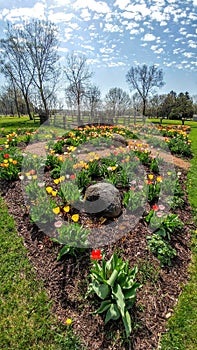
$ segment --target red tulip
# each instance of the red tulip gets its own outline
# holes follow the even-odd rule
[[[155,212],[156,211],[159,209],[159,206],[155,204],[155,205],[152,206],[152,208]]]
[[[9,154],[4,154],[4,158],[6,159],[9,158]]]
[[[94,260],[98,260],[102,259],[102,257],[101,250],[92,250],[91,255],[91,259]]]

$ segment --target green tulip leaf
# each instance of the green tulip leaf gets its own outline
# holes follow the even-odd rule
[[[97,296],[104,300],[108,295],[110,291],[110,289],[108,285],[106,284],[99,284],[96,282],[94,282],[93,284],[93,288],[94,292],[98,295]]]
[[[130,336],[131,332],[132,328],[131,330],[131,319],[130,315],[128,311],[126,311],[125,315],[122,317],[124,325],[127,338]]]
[[[116,304],[111,304],[111,305],[107,312],[105,319],[105,324],[110,320],[117,320],[120,316],[120,312]]]
[[[102,313],[106,311],[110,306],[111,304],[111,300],[107,300],[103,301],[98,309],[97,309],[95,313]]]

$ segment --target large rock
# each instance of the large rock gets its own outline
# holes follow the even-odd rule
[[[121,143],[127,146],[128,144],[127,140],[125,140],[125,139],[122,135],[114,133],[112,134],[112,138],[116,141]]]
[[[88,213],[94,214],[98,214],[103,216],[109,218],[117,217],[121,212],[121,197],[120,193],[116,187],[109,183],[101,182],[94,185],[89,186],[86,191],[85,194],[85,211]]]

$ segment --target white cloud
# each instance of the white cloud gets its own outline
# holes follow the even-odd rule
[[[1,12],[2,16],[5,17],[9,14],[9,10],[6,8],[4,8]]]
[[[154,51],[154,52],[158,54],[162,53],[164,50],[163,48],[159,48]]]
[[[54,0],[55,5],[58,6],[66,6],[64,5],[70,4],[70,0]]]
[[[117,67],[124,66],[127,65],[123,62],[119,61],[120,62],[115,62],[109,61],[108,63],[108,67]]]
[[[83,49],[94,51],[94,47],[93,47],[89,45],[85,45],[81,44],[81,47],[85,48]]]
[[[58,12],[56,13],[50,12],[48,17],[50,21],[54,22],[55,23],[62,22],[66,21],[64,22],[68,22],[75,16],[71,13]]]
[[[37,2],[33,7],[25,8],[17,8],[11,9],[7,15],[5,15],[6,20],[13,22],[14,22],[20,19],[35,18],[41,19],[45,19],[45,5],[39,2]]]
[[[139,24],[133,21],[125,23],[125,26],[127,30],[132,30],[134,28],[139,27]],[[123,21],[122,24],[124,25]]]
[[[74,22],[70,22],[69,25],[69,27],[73,29],[74,30],[79,30],[80,28],[78,24]]]
[[[92,31],[96,29],[95,25],[93,24],[91,24],[88,28],[88,30]]]
[[[193,21],[197,20],[197,17],[195,13],[190,12],[188,16],[188,20],[195,20]],[[197,6],[197,5],[196,4],[196,6]]]
[[[194,54],[190,52],[185,52],[182,54],[186,57],[190,58],[194,56]]]
[[[122,10],[126,9],[127,6],[130,2],[130,0],[116,0],[116,3],[115,1],[114,6],[117,6]]]
[[[130,29],[130,34],[133,35],[140,33],[139,32],[139,30],[137,29],[132,29],[131,31]]]
[[[188,43],[189,47],[194,48],[196,48],[197,46],[196,42],[192,41],[194,40],[189,40]]]
[[[65,52],[67,53],[69,50],[68,48],[64,47],[60,47],[59,46],[58,51],[66,53]]]
[[[153,41],[157,38],[152,34],[146,33],[148,34],[145,34],[143,38],[140,40],[147,41]]]
[[[107,3],[101,1],[89,0],[83,1],[85,0],[77,0],[74,4],[74,8],[78,9],[87,8],[90,10],[100,13],[106,13],[110,12],[110,9]]]
[[[117,25],[114,25],[110,23],[106,23],[104,29],[104,31],[107,31],[112,33],[113,32],[120,32],[124,31]]]
[[[177,48],[173,50],[173,54],[179,54],[184,51],[182,50],[184,49],[179,48]]]
[[[114,50],[110,48],[106,48],[104,47],[100,49],[100,52],[104,54],[110,54],[114,52]]]
[[[100,13],[94,13],[93,21],[94,20],[102,20],[102,19],[104,15]]]
[[[81,14],[81,18],[85,21],[89,21],[91,18],[91,13],[87,10],[89,9],[82,9]]]
[[[122,14],[122,17],[129,19],[134,19],[136,21],[140,21],[142,18],[143,17],[139,14],[137,14],[133,12],[124,11]]]
[[[166,26],[168,23],[165,21],[161,21],[160,24],[160,26]]]
[[[151,12],[149,8],[147,8],[145,3],[143,4],[132,5],[132,4],[127,7],[126,10],[132,12],[136,14],[139,13],[142,15],[143,15],[143,17],[150,15]]]
[[[65,28],[64,33],[63,41],[68,41],[72,36],[73,29],[69,28]]]
[[[152,49],[155,53],[159,54],[163,52],[164,50],[161,46],[160,48],[156,45],[152,45],[151,47],[151,51]]]
[[[87,61],[87,64],[96,64],[100,63],[100,60],[96,58],[97,59],[87,59],[86,63]]]

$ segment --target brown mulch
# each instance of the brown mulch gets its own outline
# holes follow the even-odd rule
[[[166,321],[172,313],[181,290],[181,286],[187,282],[188,276],[188,265],[191,259],[190,242],[190,230],[195,228],[192,217],[191,208],[185,195],[185,203],[182,209],[176,211],[185,225],[183,232],[177,232],[172,238],[172,244],[178,251],[172,267],[160,268],[158,261],[147,249],[146,237],[149,232],[146,224],[142,217],[137,222],[134,228],[125,236],[116,241],[103,247],[106,254],[106,259],[110,257],[113,251],[117,251],[123,257],[129,260],[131,268],[137,263],[140,271],[137,278],[143,285],[141,289],[137,291],[137,301],[131,313],[133,325],[130,348],[122,342],[123,327],[121,321],[112,322],[105,326],[102,316],[91,314],[98,306],[95,300],[85,300],[85,296],[90,265],[89,248],[85,253],[77,257],[67,256],[58,263],[56,259],[59,251],[59,246],[53,242],[35,225],[31,223],[23,197],[20,181],[8,183],[1,181],[0,186],[0,191],[7,205],[16,222],[19,235],[23,237],[29,259],[37,273],[37,277],[43,281],[49,297],[53,302],[53,312],[59,321],[64,323],[66,318],[70,317],[74,320],[73,325],[75,331],[89,350],[122,350],[126,349],[141,350],[157,350],[161,334],[166,331]],[[182,170],[181,182],[185,193],[186,171]],[[36,147],[38,152],[38,143]]]

